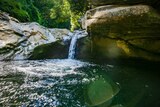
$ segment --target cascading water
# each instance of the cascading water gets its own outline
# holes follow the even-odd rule
[[[77,33],[76,35],[75,35],[72,37],[69,49],[68,59],[74,59],[75,55],[76,44],[78,37]]]
[[[78,39],[83,37],[87,36],[87,33],[84,31],[76,31],[72,37],[69,49],[68,55],[68,59],[74,59],[75,58],[75,54],[76,52],[75,53],[76,49],[76,44]]]

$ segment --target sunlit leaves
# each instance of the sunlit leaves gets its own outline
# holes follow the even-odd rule
[[[56,10],[52,8],[51,10],[50,8],[50,16],[53,20],[54,19],[57,17]]]
[[[35,21],[47,27],[62,28],[67,28],[72,30],[80,28],[80,25],[78,21],[84,13],[86,5],[86,0],[0,0],[0,10],[7,12],[12,16],[20,20],[21,21],[26,22],[31,21]]]

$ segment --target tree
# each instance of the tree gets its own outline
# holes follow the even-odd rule
[[[86,9],[86,0],[0,0],[0,10],[7,12],[12,16],[18,19],[23,22],[30,21],[35,21],[47,27],[48,27],[67,28],[72,30],[80,28],[80,25],[78,21],[84,13]]]

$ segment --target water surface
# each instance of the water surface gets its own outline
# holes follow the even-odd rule
[[[19,106],[26,107],[26,106],[33,107],[88,107],[92,106],[99,107],[159,107],[160,105],[159,101],[160,97],[159,77],[158,73],[159,69],[154,67],[142,66],[136,64],[132,66],[124,65],[93,64],[76,60],[66,59],[60,60],[51,60],[29,61],[16,61],[0,62],[0,106],[5,106],[3,107],[11,106],[15,107]]]

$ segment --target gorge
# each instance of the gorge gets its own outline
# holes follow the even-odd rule
[[[75,0],[72,5],[67,2],[69,0],[62,0],[63,2],[60,7],[64,7],[62,9],[58,7],[60,3],[55,1],[54,8],[50,9],[53,22],[56,20],[55,24],[47,23],[51,20],[45,13],[43,17],[39,13],[38,22],[22,22],[18,20],[24,21],[28,17],[32,20],[32,16],[27,9],[22,11],[27,11],[28,16],[23,16],[21,12],[16,18],[12,17],[17,14],[14,9],[9,12],[11,15],[4,11],[6,7],[10,8],[12,4],[8,5],[4,0],[0,1],[1,10],[0,13],[0,107],[72,107],[159,107],[160,91],[159,80],[160,50],[160,2],[156,0],[87,0],[87,3],[83,5],[87,6],[84,14],[78,12],[76,9],[82,8],[80,0]],[[40,25],[40,18],[45,18],[46,25],[59,26],[66,26],[66,20],[70,19],[72,23],[70,28],[76,28],[76,23],[80,22],[82,27],[72,31],[65,28],[48,28]],[[27,1],[28,5],[21,6],[19,1],[17,6],[12,6],[21,11],[28,6],[33,6],[32,10],[40,12],[39,7],[35,7],[40,4],[35,5],[33,1]],[[74,9],[78,15],[82,15],[81,19],[77,20]],[[76,5],[79,3],[79,7],[71,8],[73,4]],[[46,3],[41,8],[45,9]],[[61,12],[58,16],[56,11]],[[71,18],[69,18],[68,14],[71,14]],[[38,2],[43,3],[43,0]],[[59,23],[59,25],[53,25]]]

